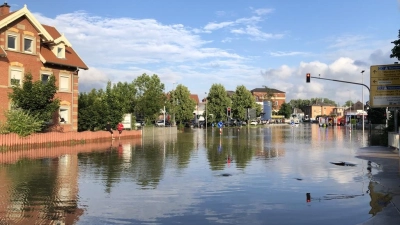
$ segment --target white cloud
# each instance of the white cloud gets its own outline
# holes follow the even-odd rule
[[[216,57],[241,58],[239,55],[215,48],[210,48],[204,47],[210,42],[202,40],[200,36],[193,34],[181,24],[168,25],[164,25],[152,19],[141,19],[137,20],[129,18],[102,18],[91,16],[84,12],[73,13],[60,15],[53,19],[46,18],[42,16],[37,16],[39,20],[46,24],[53,25],[66,35],[75,48],[85,60],[89,64],[94,65],[107,63],[109,66],[129,64],[135,64],[158,63],[197,60]]]
[[[264,15],[272,13],[274,10],[275,9],[267,8],[261,8],[259,9],[254,9],[253,12],[258,15]]]
[[[262,32],[258,27],[252,26],[248,26],[244,28],[234,29],[232,29],[230,33],[243,35],[244,34],[249,35],[252,40],[265,40],[274,38],[277,39],[281,38],[285,35],[281,34],[274,34]]]
[[[275,52],[270,52],[269,54],[272,56],[276,57],[293,56],[304,55],[308,55],[311,53],[305,52],[294,51],[290,52],[277,51]]]
[[[364,41],[368,38],[367,37],[359,35],[344,35],[342,36],[333,38],[329,38],[327,41],[331,43],[328,47],[329,48],[335,48],[354,47],[366,43],[362,41]]]

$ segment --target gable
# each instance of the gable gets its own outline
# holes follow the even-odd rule
[[[5,16],[5,18],[1,19],[0,22],[0,29],[4,28],[5,27],[9,24],[24,16],[27,18],[36,29],[46,41],[52,41],[53,39],[51,36],[38,21],[27,8],[26,4],[25,6],[21,9],[17,11],[11,13]]]

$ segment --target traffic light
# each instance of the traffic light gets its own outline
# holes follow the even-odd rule
[[[311,77],[310,73],[307,73],[306,76],[306,83],[310,83],[310,79]]]
[[[306,193],[306,202],[311,202],[311,194],[310,193]]]
[[[231,108],[229,107],[227,107],[227,116],[230,117],[231,115]]]

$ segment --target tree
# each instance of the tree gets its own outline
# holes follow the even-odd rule
[[[274,94],[273,89],[270,88],[266,86],[264,86],[266,91],[266,94],[264,96],[264,100],[270,101],[272,103],[272,107],[275,111],[277,106],[278,105],[273,104],[273,100],[275,99],[275,95]]]
[[[231,100],[229,98],[223,85],[221,84],[213,84],[210,89],[207,98],[207,121],[211,123],[213,123],[221,121],[226,121],[227,117],[226,113],[227,107],[230,107]]]
[[[159,75],[154,74],[150,76],[145,73],[140,76],[136,78],[133,82],[136,88],[136,104],[134,108],[137,115],[143,116],[147,123],[156,120],[165,104],[166,104],[166,96],[164,93],[164,84],[162,84],[158,76]]]
[[[348,102],[347,100],[343,106],[344,107],[349,107],[354,105],[354,103],[350,100],[348,100]]]
[[[278,112],[279,115],[284,115],[286,119],[287,118],[291,118],[290,117],[292,113],[292,109],[291,105],[287,103],[283,103],[281,106],[279,111]]]
[[[304,99],[299,99],[293,100],[293,99],[288,103],[294,108],[298,108],[302,110],[303,112],[307,109],[305,108],[311,105],[311,100],[306,100],[308,99],[302,100]]]
[[[396,59],[400,60],[400,31],[399,29],[398,37],[399,39],[392,42],[395,46],[393,47],[391,51],[393,52],[391,53],[390,58],[398,58]]]
[[[247,88],[243,85],[239,86],[238,85],[234,94],[233,94],[231,98],[232,102],[232,111],[233,117],[234,117],[240,120],[247,120],[246,116],[247,108],[254,108],[256,104],[255,100],[250,91],[246,89]]]
[[[188,89],[188,88],[181,84],[179,84],[173,92],[174,92],[173,97],[174,106],[172,107],[174,108],[175,120],[180,122],[178,123],[182,124],[186,121],[193,119],[193,110],[194,112],[196,106],[196,102],[192,99],[190,97],[190,93]]]
[[[9,95],[10,100],[15,108],[19,108],[29,113],[33,116],[42,121],[47,122],[51,121],[55,112],[59,109],[60,104],[60,100],[54,97],[57,91],[57,87],[55,84],[56,80],[54,76],[50,76],[47,83],[43,83],[39,80],[34,82],[32,80],[32,76],[30,73],[26,73],[23,82],[22,87],[18,84],[12,86],[12,91]],[[42,130],[47,127],[43,124]]]

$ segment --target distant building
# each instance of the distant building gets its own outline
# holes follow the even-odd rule
[[[286,93],[282,91],[276,89],[270,88],[269,89],[273,96],[272,95],[271,99],[268,99],[268,93],[265,87],[261,88],[256,88],[250,91],[255,98],[255,101],[259,104],[263,105],[263,102],[266,101],[270,100],[272,104],[272,110],[275,112],[279,111],[280,108],[283,103],[285,103],[286,99]]]

